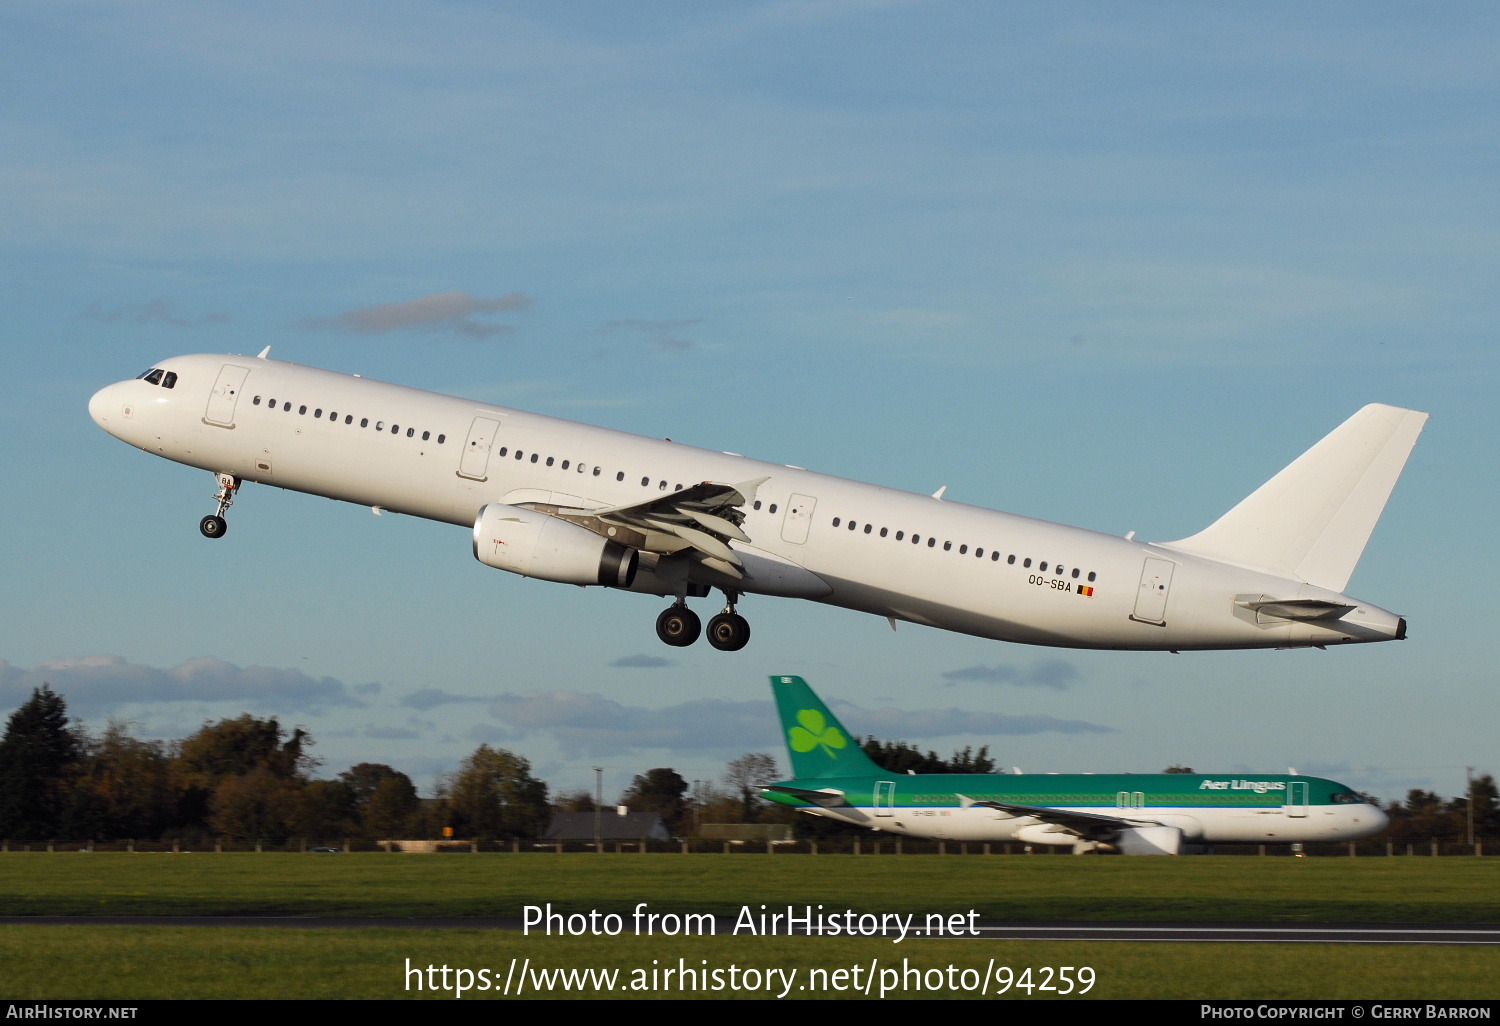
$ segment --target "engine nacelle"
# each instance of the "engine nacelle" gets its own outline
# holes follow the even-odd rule
[[[1120,853],[1127,855],[1177,855],[1183,852],[1183,832],[1175,827],[1167,826],[1151,826],[1122,829],[1115,843]]]
[[[474,526],[474,555],[485,565],[529,577],[581,586],[594,585],[629,588],[634,578],[638,561],[638,551],[571,523],[533,510],[494,502],[481,508]]]
[[[1057,846],[1073,846],[1078,839],[1076,834],[1057,824],[1042,822],[1024,825],[1016,830],[1013,835],[1016,840],[1024,843]]]

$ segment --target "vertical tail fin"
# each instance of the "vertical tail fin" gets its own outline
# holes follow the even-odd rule
[[[1380,404],[1365,406],[1207,529],[1189,538],[1161,544],[1166,548],[1296,579],[1337,592],[1343,592],[1427,418],[1428,414]]]
[[[887,775],[864,752],[802,678],[794,676],[771,676],[771,681],[794,778],[865,776]]]

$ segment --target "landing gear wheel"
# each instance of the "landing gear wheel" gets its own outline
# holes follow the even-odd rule
[[[656,629],[659,639],[670,646],[685,647],[695,643],[701,631],[701,622],[698,616],[684,605],[674,605],[663,611],[659,616],[656,623]]]
[[[746,645],[750,636],[750,627],[745,618],[736,613],[723,612],[710,619],[707,629],[707,638],[712,646],[722,651],[738,651]]]
[[[227,521],[222,516],[214,515],[204,516],[200,522],[200,531],[206,538],[215,539],[222,537],[227,530]]]

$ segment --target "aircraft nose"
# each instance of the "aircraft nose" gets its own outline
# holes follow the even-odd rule
[[[110,405],[108,395],[115,386],[111,385],[99,390],[90,398],[88,406],[90,417],[101,427],[107,429],[107,424]]]
[[[1372,833],[1379,833],[1385,830],[1388,826],[1390,822],[1389,816],[1381,809],[1372,804],[1368,806],[1369,811],[1368,815],[1373,827]]]

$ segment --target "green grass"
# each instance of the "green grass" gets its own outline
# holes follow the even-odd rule
[[[626,985],[682,961],[694,969],[795,970],[794,986],[806,985],[811,970],[827,972],[861,966],[860,983],[870,967],[900,974],[903,968],[970,970],[969,984],[993,962],[1041,980],[1043,967],[1090,966],[1097,979],[1090,993],[1065,1000],[1161,998],[1220,999],[1381,999],[1496,998],[1500,958],[1489,948],[1353,947],[1316,944],[1285,945],[1063,942],[834,940],[815,938],[528,938],[502,931],[365,929],[361,930],[188,927],[92,927],[0,926],[0,988],[8,999],[73,998],[147,999],[214,998],[345,999],[434,998],[455,1002],[453,991],[409,990],[406,967],[487,970],[497,990],[513,957],[543,969],[618,969]],[[590,987],[582,993],[553,988],[544,997],[770,997],[782,988],[771,991],[694,992],[671,986],[605,995]],[[977,997],[945,986],[938,991],[896,991],[886,997]],[[793,997],[848,997],[852,992],[793,990]],[[1011,989],[1010,998],[1059,999],[1059,995]],[[495,1000],[500,994],[474,991],[462,1000]]]
[[[979,911],[986,919],[1033,920],[1500,922],[1500,858],[1129,858],[722,855],[392,855],[13,853],[0,856],[0,915],[235,915],[520,917],[524,905],[549,903],[561,911],[628,910],[643,900],[655,911],[735,913],[744,905],[812,905],[889,912]]]
[[[654,912],[702,912],[733,916],[743,907],[809,905],[880,912],[979,912],[982,919],[1455,922],[1500,922],[1500,860],[1468,858],[1204,858],[1160,859],[735,855],[558,855],[34,854],[0,854],[0,914],[521,917],[525,905],[546,905],[563,912],[629,912],[642,901]],[[1490,947],[973,941],[768,937],[550,937],[502,931],[93,926],[54,926],[0,925],[0,993],[9,998],[454,998],[404,987],[406,963],[488,970],[500,980],[514,957],[548,969],[616,968],[628,972],[662,967],[796,969],[803,984],[809,971],[876,966],[985,970],[991,959],[1016,969],[1090,965],[1099,981],[1086,998],[1500,998],[1500,951]],[[639,992],[640,997],[750,996],[743,992],[685,993],[675,989]],[[968,996],[948,990],[890,996]]]

